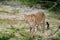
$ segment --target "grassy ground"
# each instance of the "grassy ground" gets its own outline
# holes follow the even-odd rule
[[[0,24],[5,25],[3,26],[4,28],[3,30],[2,27],[0,27],[2,30],[0,30],[0,40],[34,40],[35,38],[34,39],[30,38],[29,31],[28,31],[28,28],[25,23],[21,23],[21,22],[20,23],[22,24],[19,26],[19,28],[18,27],[17,28],[13,26],[11,24],[16,24],[12,22],[16,22],[16,21],[11,21],[11,20],[2,20],[0,19]],[[9,27],[5,27],[9,25],[6,25],[6,24],[11,23],[9,24],[10,25],[10,28]],[[38,39],[41,39],[41,37],[39,36]],[[2,24],[5,23],[5,24]],[[0,25],[1,26],[1,25]]]
[[[32,39],[32,38],[31,39],[29,34],[29,29],[28,26],[26,25],[26,23],[19,21],[16,20],[14,21],[14,20],[2,20],[2,19],[0,19],[0,40],[36,40],[36,38],[34,38]],[[53,27],[51,28],[52,29],[52,28],[54,29],[58,27],[57,25],[58,23],[56,21],[54,22],[54,20],[51,21],[49,23],[50,23],[50,25],[53,25]],[[55,40],[60,40],[60,32],[58,32],[56,38],[54,38]],[[37,40],[41,40],[41,36],[39,35],[37,36]],[[17,27],[13,26],[14,24],[19,24],[19,26],[17,25]],[[38,31],[38,34],[40,33],[40,31]],[[1,24],[3,24],[1,25]],[[2,25],[4,25],[2,26]],[[51,23],[52,23],[52,24]],[[10,25],[10,26],[9,26]],[[57,27],[56,26],[57,26]],[[54,27],[55,27],[55,28]],[[53,32],[53,31],[52,31]]]
[[[3,13],[14,15],[15,13],[15,15],[20,13],[19,12],[19,11],[14,8],[13,8],[9,6],[1,5],[0,8],[0,13],[4,14]]]
[[[26,23],[25,23],[21,21],[13,20],[1,19],[0,20],[0,40],[37,40],[35,39],[40,40],[42,40],[42,37],[40,36],[41,32],[40,30],[37,31],[37,35],[38,34],[36,38],[30,38],[29,29],[29,28]],[[60,20],[58,20],[54,18],[53,19],[51,15],[53,14],[50,15],[46,17],[46,21],[48,21],[50,25],[50,27],[52,30],[52,32],[49,30],[45,32],[48,32],[49,35],[50,31],[52,34],[58,27],[59,24],[60,26]],[[18,14],[19,12],[18,11],[10,12],[5,8],[4,10],[0,10],[1,13],[0,14],[3,13],[12,14],[15,15],[13,14]],[[58,31],[56,35],[52,40],[60,40],[60,31]]]

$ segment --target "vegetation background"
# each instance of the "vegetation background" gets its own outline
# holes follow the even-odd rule
[[[50,28],[52,29],[51,33],[55,31],[57,28],[59,24],[60,26],[60,0],[0,0],[0,17],[1,15],[0,20],[0,40],[36,40],[36,38],[32,39],[30,37],[28,28],[26,24],[27,23],[22,22],[18,20],[13,20],[3,19],[3,16],[5,16],[5,14],[12,15],[17,15],[21,13],[21,12],[25,13],[19,9],[19,7],[23,9],[24,11],[24,9],[29,7],[30,8],[41,9],[45,10],[47,16],[48,13],[49,15],[45,18],[48,19],[49,22],[52,27]],[[50,40],[60,40],[60,31],[58,32],[57,32],[56,36]],[[38,34],[37,40],[42,40],[42,37],[40,35],[40,31],[39,29]],[[16,9],[14,8],[18,8],[18,10]],[[11,9],[13,10],[8,10]],[[49,32],[50,34],[50,29]],[[8,17],[7,15],[6,17]],[[31,9],[31,11],[32,11],[32,10]]]

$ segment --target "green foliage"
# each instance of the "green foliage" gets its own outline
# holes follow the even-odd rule
[[[58,36],[54,39],[56,40],[60,40],[60,31],[57,35]]]
[[[26,4],[28,0],[21,0],[19,1],[23,4]]]
[[[59,12],[60,6],[59,2],[52,10],[55,11]]]
[[[57,37],[56,40],[60,40],[60,37]]]
[[[29,7],[33,7],[35,4],[35,7],[38,3],[40,5],[37,5],[42,7],[40,8],[48,9],[52,7],[52,6],[56,4],[53,2],[55,2],[58,4],[50,10],[55,11],[56,10],[57,12],[60,8],[60,0],[55,0],[46,2],[48,1],[44,0],[46,1],[42,0],[13,0],[13,2],[18,1],[16,2],[21,2],[21,4],[31,6]],[[1,1],[6,1],[6,0],[0,0]],[[12,0],[8,0],[7,1],[11,1],[12,3]],[[36,6],[36,8],[37,8],[37,7]]]
[[[40,4],[42,8],[47,9],[48,9],[55,5],[54,1],[55,2],[58,4],[50,10],[54,11],[52,10],[54,10],[58,11],[60,7],[60,3],[59,0],[55,1],[57,0],[53,1],[50,1],[46,2],[45,0],[45,2],[42,0],[21,0],[22,4],[26,4],[30,6],[31,7],[37,4]],[[42,2],[41,3],[41,1],[42,1]]]
[[[8,40],[13,37],[14,37],[14,34],[3,31],[0,31],[0,40]]]

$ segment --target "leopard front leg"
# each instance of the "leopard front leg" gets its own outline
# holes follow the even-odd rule
[[[36,27],[30,27],[30,37],[33,38],[35,37],[37,29]]]

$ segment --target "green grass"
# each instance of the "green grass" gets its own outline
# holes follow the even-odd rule
[[[54,13],[50,14],[50,17],[56,18],[56,19],[60,20],[60,14],[52,14]]]
[[[16,20],[12,20],[4,19],[0,19],[0,23],[7,23],[12,24],[20,22],[21,21]]]
[[[0,31],[0,40],[8,40],[13,37],[14,37],[14,34],[11,32],[5,30],[1,30],[3,31]]]
[[[16,10],[12,12],[10,12],[6,10],[0,10],[0,12],[5,13],[12,15],[16,15],[19,14],[19,11]]]
[[[11,25],[11,28],[4,28],[3,30],[0,31],[0,40],[35,40],[36,38],[30,38],[30,34],[29,34],[29,31],[27,31],[28,29],[27,29],[28,28],[25,23],[20,22],[22,23],[21,26],[19,28],[15,28],[14,26]],[[5,23],[6,25],[7,23],[13,24],[13,22],[16,22],[11,20],[2,20],[2,19],[0,19],[0,23]],[[40,40],[41,38],[39,35],[37,39]],[[16,21],[17,22],[17,21]],[[3,24],[4,25],[4,24]]]
[[[4,10],[0,10],[0,12],[6,13],[10,13],[8,11]]]
[[[50,15],[47,17],[50,17],[60,20],[60,14],[59,13],[55,13],[51,11],[47,13]]]
[[[15,20],[16,21],[12,20],[6,20],[0,19],[0,23],[4,23],[7,24],[7,23],[12,24],[20,22],[22,24],[18,27],[20,28],[17,28],[11,25],[10,27],[12,28],[6,28],[0,31],[0,40],[37,40],[35,39],[39,40],[42,40],[42,37],[39,35],[38,34],[36,38],[30,38],[29,30],[28,32],[27,29],[28,31],[27,27],[28,28],[24,22],[22,22]],[[59,36],[55,38],[55,40],[60,40],[60,36]],[[39,28],[38,31],[40,32]],[[60,35],[60,33],[58,34],[59,35]],[[5,24],[3,24],[3,25],[4,25]]]

